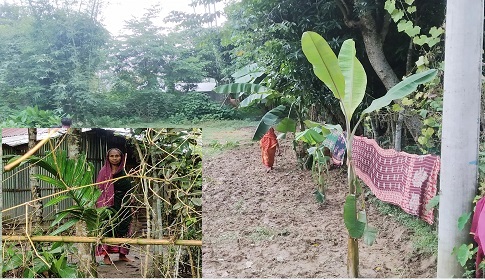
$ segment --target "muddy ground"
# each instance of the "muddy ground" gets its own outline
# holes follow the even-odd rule
[[[284,140],[280,142],[283,154],[276,158],[275,169],[269,173],[265,173],[261,160],[258,143],[246,141],[235,148],[218,155],[204,158],[203,215],[203,277],[246,278],[252,277],[285,278],[346,278],[347,234],[342,218],[343,204],[346,193],[346,174],[344,169],[335,169],[330,171],[328,182],[327,199],[324,205],[320,205],[316,200],[313,193],[317,186],[312,179],[309,171],[302,171],[297,166],[290,140]],[[419,255],[413,249],[409,231],[390,217],[380,214],[373,205],[367,204],[367,213],[370,224],[378,228],[378,236],[373,246],[360,245],[360,273],[361,277],[384,278],[423,278],[436,277],[436,257]],[[247,128],[247,139],[251,138],[252,128]]]

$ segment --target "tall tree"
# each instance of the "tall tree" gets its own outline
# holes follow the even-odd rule
[[[47,1],[31,1],[29,6],[17,6],[3,3],[0,14],[2,31],[0,35],[0,55],[7,59],[1,60],[0,65],[3,70],[0,74],[0,82],[4,85],[0,91],[0,96],[5,100],[10,101],[10,107],[19,108],[37,105],[42,109],[48,109],[73,114],[82,115],[83,110],[92,105],[90,96],[98,90],[97,73],[105,60],[102,58],[104,46],[106,42],[107,32],[91,15],[67,9],[57,9]]]

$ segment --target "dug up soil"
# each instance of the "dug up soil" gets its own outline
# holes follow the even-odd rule
[[[203,190],[203,277],[216,278],[220,277],[227,278],[347,278],[347,233],[342,216],[344,199],[347,192],[345,170],[336,168],[330,171],[327,182],[326,202],[319,205],[313,194],[317,187],[309,171],[300,170],[296,163],[296,159],[289,140],[280,141],[282,155],[277,157],[274,170],[267,174],[261,162],[260,150],[257,142],[249,142],[218,155],[204,159],[203,168],[204,183]],[[359,244],[360,264],[360,276],[375,278],[425,278],[436,277],[436,257],[427,255],[421,255],[414,251],[411,239],[411,232],[388,216],[380,214],[373,205],[367,205],[367,214],[370,224],[378,229],[378,236],[373,246]],[[251,137],[252,129],[247,129],[247,140]]]

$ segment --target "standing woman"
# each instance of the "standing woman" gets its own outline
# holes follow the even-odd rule
[[[262,138],[260,141],[261,152],[262,156],[262,161],[263,163],[266,167],[266,172],[268,172],[273,169],[273,167],[275,156],[277,149],[279,150],[279,146],[276,134],[275,133],[273,128],[271,127]]]
[[[126,175],[124,168],[126,159],[120,149],[112,148],[107,151],[106,162],[99,172],[97,179],[98,186],[101,190],[101,194],[96,203],[96,207],[108,207],[114,210],[116,214],[111,220],[105,232],[105,236],[121,238],[128,236],[130,232],[131,216],[131,212],[129,207],[127,207],[129,200],[129,195],[132,188],[132,184],[129,178],[123,178],[116,180],[112,180]],[[97,246],[96,251],[97,256],[104,255],[104,263],[108,265],[113,263],[108,255],[111,253],[119,253],[119,260],[128,262],[132,261],[125,256],[129,253],[129,245],[112,245],[102,244]]]

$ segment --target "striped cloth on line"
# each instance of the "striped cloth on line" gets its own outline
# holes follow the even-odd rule
[[[437,178],[440,166],[440,160],[439,156],[433,155],[416,155],[403,152],[398,152],[392,149],[383,149],[379,147],[375,140],[363,137],[355,136],[353,140],[352,151],[352,161],[356,174],[372,191],[378,199],[398,205],[407,213],[418,216],[430,224],[433,224],[433,210],[426,210],[426,204],[436,195],[437,189]]]

